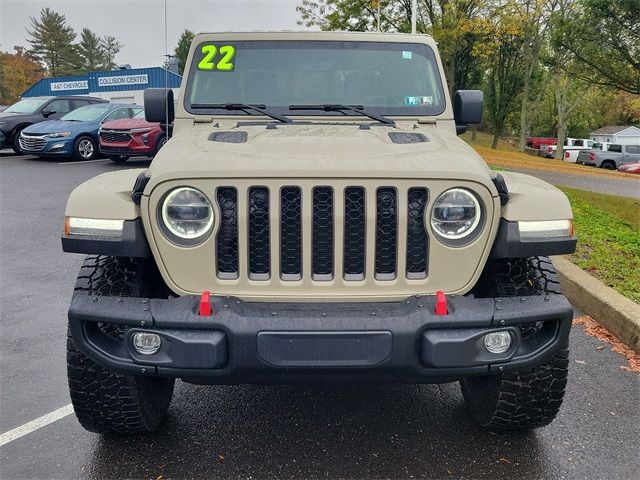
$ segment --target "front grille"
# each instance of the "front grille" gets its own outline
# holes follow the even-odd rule
[[[401,276],[409,280],[426,279],[428,271],[428,235],[423,221],[428,200],[428,190],[422,187],[412,187],[400,192],[397,187],[383,186],[371,189],[359,186],[347,186],[339,189],[328,186],[284,186],[279,187],[251,186],[245,189],[228,186],[218,188],[215,195],[220,216],[216,240],[216,269],[218,278],[222,280],[243,277],[255,281],[266,281],[275,278],[287,282],[309,279],[318,282],[329,282],[341,277],[346,282],[363,281],[370,277],[382,282],[391,281]],[[246,251],[246,263],[241,267],[243,255]],[[370,255],[367,248],[368,243],[372,245]]]
[[[22,150],[35,151],[39,151],[43,150],[47,142],[48,141],[41,136],[28,136],[22,133],[19,139],[20,146]]]
[[[265,280],[270,278],[270,252],[269,209],[269,190],[265,187],[254,187],[249,190],[248,238],[249,240],[249,277],[254,280]]]
[[[128,143],[132,137],[130,133],[122,131],[110,130],[104,130],[100,131],[100,141],[113,143],[120,142],[124,142]]]

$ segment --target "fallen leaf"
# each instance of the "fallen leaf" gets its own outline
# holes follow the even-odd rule
[[[512,462],[507,459],[503,457],[498,460],[503,463],[511,464]]]
[[[575,360],[576,363],[583,365],[584,365],[587,363],[583,360]]]
[[[615,412],[611,411],[609,413],[614,416],[616,415]]]
[[[220,460],[224,460],[225,458],[223,454],[219,454],[218,456]]]
[[[597,345],[596,350],[601,351],[605,348],[602,346],[598,346]]]

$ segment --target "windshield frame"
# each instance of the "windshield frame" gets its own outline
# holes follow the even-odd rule
[[[38,113],[52,98],[40,98],[26,97],[28,98],[23,98],[16,102],[11,105],[4,110],[3,109],[3,113],[8,113],[21,114],[32,115]],[[35,100],[40,100],[41,102],[34,110],[26,112],[12,111],[11,108],[18,104],[22,102],[26,103]]]
[[[438,108],[431,112],[425,112],[424,108],[411,106],[401,107],[387,107],[363,105],[366,111],[387,117],[410,117],[415,118],[436,117],[446,112],[448,101],[447,92],[444,87],[442,75],[438,58],[433,48],[426,43],[413,41],[399,42],[355,40],[331,39],[268,39],[253,40],[237,39],[229,39],[228,42],[221,38],[214,43],[230,43],[238,49],[238,45],[257,43],[267,46],[286,44],[298,44],[302,49],[308,45],[312,46],[320,44],[359,44],[377,46],[381,48],[402,50],[402,47],[410,46],[415,49],[422,49],[422,52],[432,64],[437,77],[435,86],[442,100]],[[187,113],[197,116],[247,116],[256,115],[249,112],[229,111],[222,109],[211,109],[193,108],[192,105],[209,102],[190,102],[198,61],[198,53],[203,45],[215,42],[205,40],[197,44],[189,67],[187,81],[184,88],[183,107]],[[267,109],[273,113],[290,117],[317,117],[321,116],[334,117],[362,117],[360,113],[352,111],[327,111],[291,109],[287,106],[266,105]],[[228,103],[235,103],[230,98]]]

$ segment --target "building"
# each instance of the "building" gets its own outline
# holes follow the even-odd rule
[[[45,78],[40,80],[23,93],[22,97],[69,95],[89,95],[106,99],[113,103],[131,103],[143,105],[143,93],[146,88],[171,88],[174,92],[174,98],[177,99],[182,76],[161,67],[152,67],[150,68],[128,69],[92,72],[79,76]]]
[[[632,145],[640,144],[640,128],[633,126],[605,126],[594,131],[589,134],[590,138],[595,141],[600,143],[604,142],[616,144],[634,144]]]

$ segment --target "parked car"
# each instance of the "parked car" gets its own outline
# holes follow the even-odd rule
[[[591,150],[589,153],[589,157],[584,163],[584,164],[612,170],[620,167],[621,165],[631,163],[640,162],[640,145],[630,145],[610,144],[608,151]]]
[[[16,153],[20,153],[20,147],[19,143],[20,133],[23,129],[31,125],[48,120],[60,118],[70,112],[82,107],[98,103],[108,103],[103,99],[94,97],[80,96],[49,96],[47,97],[31,97],[23,99],[8,107],[0,113],[0,149],[11,147]]]
[[[94,105],[89,105],[70,112],[59,120],[46,121],[27,127],[21,131],[19,141],[21,152],[41,156],[72,156],[78,160],[90,160],[98,156],[98,129],[103,122],[125,118],[131,118],[143,108],[138,105],[99,103]]]
[[[629,163],[621,165],[618,167],[618,171],[626,173],[640,174],[640,162],[635,162],[637,163]]]
[[[590,139],[583,139],[569,138],[569,137],[564,140],[563,152],[576,150],[577,151],[585,149],[590,149],[594,145],[595,141]],[[539,148],[545,158],[555,158],[555,153],[557,149],[557,144],[551,145],[544,145]],[[575,161],[577,154],[571,155],[567,158],[565,154],[563,154],[563,158],[567,161]]]
[[[544,137],[530,137],[526,139],[526,146],[535,150],[539,150],[541,146],[546,145],[554,145],[558,142],[556,138]]]
[[[596,150],[607,151],[612,143],[608,142],[597,142],[593,144],[591,149],[589,150],[584,149],[579,151],[576,160],[576,164],[586,164],[589,158],[589,155],[592,150]]]
[[[144,110],[140,110],[133,118],[115,120],[104,123],[99,130],[100,151],[116,163],[124,163],[128,158],[138,156],[154,156],[167,140],[167,133],[161,128],[161,124],[149,122],[145,120]]]

